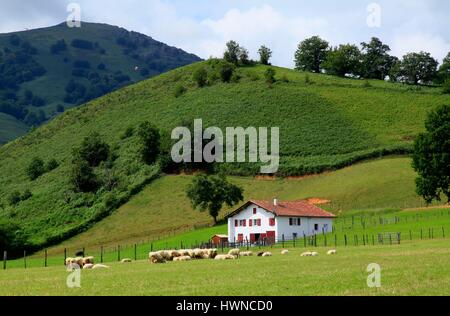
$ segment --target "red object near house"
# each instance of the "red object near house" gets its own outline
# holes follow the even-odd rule
[[[244,235],[242,234],[238,234],[238,242],[243,242],[244,240]]]
[[[267,231],[266,234],[267,242],[270,243],[275,243],[276,235],[275,231]]]
[[[214,235],[211,239],[212,243],[217,247],[221,246],[222,244],[225,245],[228,243],[228,237],[227,235],[223,235],[217,234],[219,235]]]
[[[269,221],[269,226],[273,226],[271,227],[275,226],[275,218],[270,218]]]

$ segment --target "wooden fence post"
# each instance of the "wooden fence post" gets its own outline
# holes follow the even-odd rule
[[[120,252],[121,248],[120,250],[120,246],[119,244],[117,248],[118,252],[118,261],[122,260],[121,259],[121,257],[120,254],[121,256]]]
[[[100,253],[100,262],[103,263],[103,246],[101,246]]]
[[[306,242],[307,244],[306,236],[307,235],[303,234],[304,246],[306,249],[307,245]]]
[[[284,234],[282,234],[282,248],[284,248],[285,240]]]
[[[410,229],[409,233],[410,237],[410,241],[412,241],[412,232]]]
[[[137,261],[137,244],[135,244],[134,247],[134,260]]]
[[[44,267],[47,267],[47,249],[45,249],[44,254]]]
[[[296,245],[296,237],[294,233],[293,235],[293,246],[295,249]]]
[[[445,231],[443,226],[442,228],[442,235],[444,239],[445,237]]]
[[[7,266],[7,251],[5,250],[3,254],[3,269],[6,270]]]
[[[344,238],[344,243],[346,247],[347,245],[347,236],[345,233]]]

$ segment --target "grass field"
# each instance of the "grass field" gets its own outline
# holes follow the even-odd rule
[[[337,256],[325,256],[327,248],[320,248],[318,257],[305,258],[300,256],[302,249],[292,249],[289,255],[283,257],[277,249],[273,257],[265,258],[254,257],[225,262],[209,260],[152,265],[144,261],[127,264],[112,264],[109,270],[81,271],[81,289],[69,289],[66,285],[67,273],[62,265],[58,267],[0,271],[0,295],[63,295],[67,296],[88,295],[145,295],[180,296],[201,295],[209,296],[224,295],[255,295],[259,296],[296,295],[300,296],[325,295],[450,295],[450,269],[450,248],[447,240],[440,240],[408,242],[401,245],[389,246],[339,247]],[[366,270],[370,263],[380,264],[381,270],[381,288],[368,288],[367,281],[369,274]]]
[[[415,175],[410,166],[410,160],[406,158],[388,158],[355,165],[341,170],[320,175],[297,179],[258,180],[254,178],[240,177],[230,177],[231,181],[243,187],[245,191],[245,199],[270,199],[276,196],[282,200],[294,200],[310,198],[320,198],[330,200],[330,204],[323,207],[339,215],[346,212],[369,210],[382,211],[393,208],[398,209],[423,206],[423,202],[415,193],[414,181]],[[72,248],[99,246],[117,246],[118,244],[139,242],[180,232],[191,229],[196,225],[212,224],[212,220],[208,214],[193,210],[190,203],[185,194],[185,189],[191,180],[192,176],[165,176],[155,181],[111,215],[95,225],[87,231],[67,241],[55,248],[59,253],[63,247]],[[226,213],[229,209],[224,209],[222,214]]]

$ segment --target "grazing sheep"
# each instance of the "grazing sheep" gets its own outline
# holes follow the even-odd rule
[[[327,253],[327,255],[336,255],[337,254],[337,250],[329,250]]]
[[[163,263],[167,262],[166,261],[164,257],[162,256],[161,252],[150,252],[149,255],[149,261],[154,264]]]
[[[202,249],[194,249],[194,258],[199,259],[205,259],[205,257],[206,251]]]
[[[93,265],[92,269],[108,269],[111,267],[101,264],[97,264]]]
[[[240,256],[244,257],[248,257],[253,256],[253,252],[251,251],[244,251],[246,252],[242,252],[241,251]]]
[[[65,259],[65,265],[67,266],[72,263],[72,262],[74,259],[69,257]]]
[[[94,265],[95,264],[92,264],[88,263],[90,264],[85,264],[83,267],[83,269],[93,269]]]
[[[83,265],[83,259],[85,258],[79,257],[78,257],[73,260],[75,261],[71,263],[75,263],[80,267],[84,266]]]
[[[121,263],[131,263],[132,261],[132,260],[128,258],[125,258],[121,260]]]
[[[175,257],[173,261],[175,262],[180,261],[188,261],[192,260],[190,256],[178,256],[180,257]]]
[[[209,259],[213,259],[217,256],[218,252],[218,250],[216,249],[210,249],[206,250],[206,251],[208,258]]]
[[[308,257],[312,256],[312,252],[305,252],[301,254],[301,257]]]
[[[178,251],[180,255],[181,256],[190,256],[189,254],[189,250],[180,250]]]
[[[271,257],[272,255],[272,253],[270,252],[266,252],[264,253],[263,253],[262,257]]]
[[[282,250],[281,253],[282,255],[286,255],[289,254],[289,250]]]
[[[230,255],[234,256],[235,258],[239,258],[240,256],[240,249],[232,249],[227,253]]]
[[[312,256],[314,257],[320,255],[316,252],[312,252],[311,255]]]
[[[261,256],[265,253],[263,252],[260,252],[256,255],[259,257],[263,257]]]
[[[218,255],[213,259],[216,260],[232,260],[236,259],[236,257],[232,255],[226,254],[228,255]]]
[[[87,264],[94,264],[94,257],[90,256],[91,257],[86,257],[82,259],[82,262],[83,266]]]

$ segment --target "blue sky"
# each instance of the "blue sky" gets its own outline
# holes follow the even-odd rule
[[[424,50],[429,52],[440,61],[450,50],[450,0],[394,0],[372,1],[351,0],[341,1],[271,0],[130,0],[126,1],[112,0],[83,0],[77,1],[55,0],[24,0],[18,1],[0,0],[0,33],[53,25],[65,20],[67,16],[66,7],[68,3],[75,2],[80,4],[82,20],[113,24],[149,35],[156,39],[181,48],[205,58],[222,54],[225,41],[234,39],[251,51],[252,57],[256,57],[256,52],[261,43],[269,46],[274,50],[273,63],[277,65],[292,67],[294,54],[297,44],[307,36],[320,35],[334,45],[341,43],[358,43],[369,40],[373,36],[377,36],[391,46],[393,54],[400,57],[407,52]],[[374,13],[381,23],[375,27],[367,23],[367,18],[374,17]],[[375,3],[377,11],[368,11],[368,5]]]

